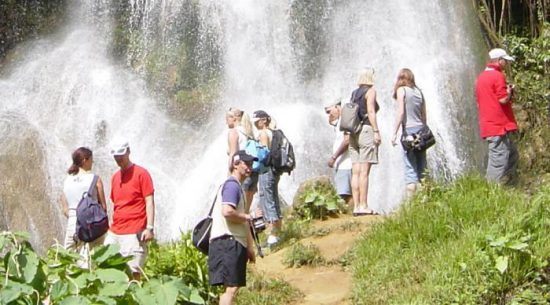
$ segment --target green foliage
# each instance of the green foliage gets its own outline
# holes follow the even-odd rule
[[[344,212],[346,211],[345,203],[338,195],[332,185],[320,180],[319,181],[315,181],[305,186],[294,205],[294,214],[300,218],[306,220],[323,219],[329,215]]]
[[[545,187],[531,198],[486,182],[479,177],[465,177],[450,186],[429,185],[394,216],[374,226],[372,232],[360,241],[349,258],[353,259],[354,285],[353,299],[355,304],[506,304],[510,300],[514,300],[515,304],[538,304],[539,300],[550,301],[550,294],[548,260],[550,256],[550,246],[547,235],[550,228],[550,187]]]
[[[313,266],[321,265],[326,262],[321,255],[320,250],[316,246],[312,244],[304,245],[300,242],[296,242],[287,251],[284,255],[283,264],[289,267]]]
[[[96,247],[89,256],[87,267],[82,267],[84,263],[79,255],[56,245],[49,249],[47,257],[42,259],[36,254],[28,241],[28,234],[21,233],[1,232],[0,237],[0,253],[3,264],[0,264],[0,298],[0,304],[38,304],[42,300],[48,299],[49,304],[61,304],[65,305],[78,304],[125,304],[129,305],[180,304],[184,303],[205,304],[197,289],[188,286],[178,277],[163,275],[156,278],[151,278],[142,283],[129,280],[127,262],[132,258],[123,258],[118,251],[118,246],[112,245]]]
[[[181,240],[161,245],[155,242],[150,243],[148,250],[149,250],[148,259],[145,266],[145,273],[169,275],[179,278],[190,287],[195,288],[203,299],[212,301],[216,299],[222,288],[211,287],[208,282],[208,276],[207,257],[197,250],[192,244],[191,236],[188,232],[181,234]]]
[[[292,304],[297,303],[295,301],[302,297],[302,294],[291,286],[286,282],[280,279],[270,279],[256,272],[249,272],[247,275],[247,286],[240,289],[236,301],[236,305],[261,305],[284,304]]]

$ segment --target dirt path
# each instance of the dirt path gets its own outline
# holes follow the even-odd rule
[[[284,248],[257,261],[256,267],[258,271],[272,276],[281,278],[303,293],[304,297],[298,304],[304,305],[323,304],[331,305],[342,304],[351,304],[350,295],[352,283],[351,278],[351,271],[347,270],[337,263],[330,264],[329,266],[290,268],[283,265],[282,260],[288,248]],[[329,232],[322,236],[315,236],[304,238],[300,242],[305,245],[312,244],[319,248],[322,256],[326,261],[337,262],[353,245],[356,239],[374,223],[380,221],[383,217],[375,216],[352,217],[346,215],[313,224],[313,229],[320,232]]]

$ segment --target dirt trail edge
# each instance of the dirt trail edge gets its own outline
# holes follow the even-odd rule
[[[313,230],[319,232],[329,232],[325,235],[308,237],[299,241],[305,245],[312,244],[319,248],[322,256],[326,261],[336,262],[326,266],[291,268],[285,266],[282,262],[288,247],[279,250],[266,256],[262,259],[258,259],[255,267],[257,271],[272,277],[281,278],[302,292],[305,297],[295,304],[307,305],[320,304],[330,305],[351,304],[350,300],[352,283],[351,270],[344,268],[337,262],[353,245],[356,240],[361,234],[369,229],[373,223],[380,222],[383,217],[379,216],[369,216],[353,217],[349,215],[341,215],[337,218],[333,218],[323,221],[318,221],[313,224]]]

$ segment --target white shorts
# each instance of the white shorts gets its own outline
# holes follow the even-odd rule
[[[138,233],[130,234],[116,234],[108,230],[107,236],[104,243],[105,245],[112,244],[118,244],[120,248],[119,253],[125,257],[129,256],[133,256],[132,260],[127,263],[131,269],[133,273],[142,273],[142,269],[145,263],[147,255],[147,250],[146,243],[139,240],[138,235],[142,235]]]

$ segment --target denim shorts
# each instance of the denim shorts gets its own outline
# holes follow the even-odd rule
[[[337,169],[335,172],[334,178],[336,190],[338,194],[338,195],[342,196],[343,195],[351,195],[351,179],[352,173],[351,169]]]
[[[260,197],[260,203],[263,213],[264,218],[267,222],[272,223],[282,219],[282,215],[280,206],[280,202],[278,189],[278,185],[280,178],[280,174],[275,173],[271,167],[266,173],[260,175],[259,179],[260,189],[259,193]]]
[[[424,178],[427,165],[426,150],[418,151],[412,150],[410,151],[404,151],[405,175],[405,180],[406,184],[415,184],[420,182]],[[408,134],[417,132],[423,126],[414,127],[408,128],[406,130]]]

